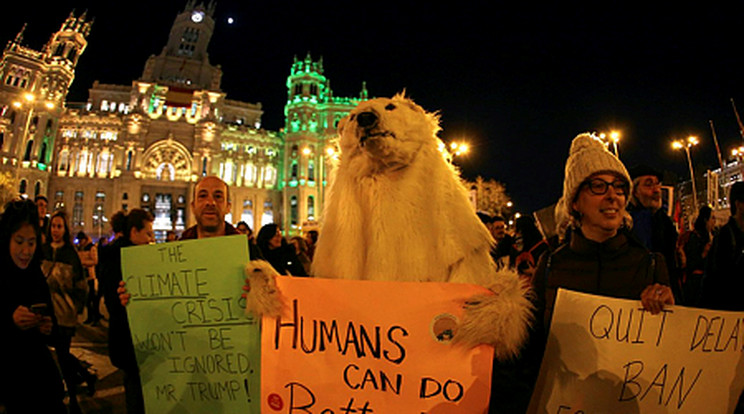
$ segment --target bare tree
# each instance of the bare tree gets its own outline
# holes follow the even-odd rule
[[[510,199],[506,193],[506,189],[503,184],[492,179],[485,180],[479,175],[474,182],[464,181],[465,185],[469,189],[477,211],[482,211],[492,215],[498,215],[503,216],[509,214],[510,203]]]

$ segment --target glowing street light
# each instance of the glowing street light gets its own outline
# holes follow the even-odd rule
[[[731,151],[731,155],[741,161],[743,158],[744,160],[744,146],[740,146],[740,147],[732,149]]]
[[[600,133],[599,136],[600,139],[608,144],[611,142],[613,145],[614,154],[619,158],[618,148],[618,144],[620,140],[621,135],[619,131],[613,130],[608,134],[604,133]]]
[[[469,151],[469,146],[467,143],[463,142],[458,142],[454,141],[450,143],[450,151],[454,156],[458,156],[467,154]]]
[[[697,145],[699,142],[698,138],[694,136],[689,136],[686,141],[680,140],[676,140],[672,142],[672,148],[677,150],[684,149],[686,154],[690,171],[692,185],[693,199],[693,210],[697,209],[697,197],[695,179],[693,168],[693,165],[691,159],[690,148]]]

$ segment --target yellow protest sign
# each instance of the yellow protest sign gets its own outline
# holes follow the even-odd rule
[[[475,294],[489,294],[487,290],[477,286],[461,284],[356,281],[282,277],[278,279],[279,289],[287,300],[285,314],[280,318],[264,318],[262,322],[262,413],[449,413],[484,414],[488,409],[493,348],[483,345],[470,349],[454,345],[450,341],[463,315],[463,304]]]
[[[141,378],[146,411],[156,413],[258,413],[258,399],[260,387],[260,334],[258,321],[245,315],[241,289],[245,279],[243,270],[248,259],[246,237],[241,235],[125,248],[122,252],[123,277],[131,297],[127,310]]]
[[[617,299],[584,294],[561,289],[558,293],[547,345],[541,370],[528,412],[558,414],[631,413],[728,414],[733,413],[744,383],[744,312],[727,312],[672,306],[655,316],[643,310],[639,301]]]

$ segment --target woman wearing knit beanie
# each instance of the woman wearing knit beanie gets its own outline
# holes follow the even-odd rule
[[[603,143],[592,134],[581,134],[573,140],[565,169],[563,195],[556,208],[557,223],[566,222],[571,232],[570,240],[550,255],[543,255],[538,264],[533,281],[537,297],[538,323],[543,322],[548,327],[557,290],[561,287],[587,293],[629,299],[640,299],[644,308],[654,314],[660,312],[665,305],[673,305],[674,301],[663,256],[650,252],[628,232],[626,208],[631,190],[631,179],[625,167],[616,156],[609,152]]]

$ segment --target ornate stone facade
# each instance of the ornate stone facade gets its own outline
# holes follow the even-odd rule
[[[195,183],[203,175],[218,175],[229,184],[232,207],[228,221],[245,221],[254,229],[275,221],[290,235],[316,224],[322,208],[327,173],[334,154],[333,139],[337,122],[367,94],[364,88],[358,99],[334,97],[323,72],[323,62],[314,62],[309,55],[303,60],[294,60],[287,82],[288,100],[285,109],[285,130],[273,131],[261,129],[262,104],[230,100],[220,86],[222,69],[210,64],[207,51],[214,27],[214,3],[205,6],[189,0],[184,10],[177,14],[164,50],[146,61],[142,76],[130,85],[92,84],[87,104],[64,103],[78,57],[84,51],[91,24],[71,15],[41,53],[21,46],[22,33],[6,47],[0,68],[4,81],[0,93],[3,115],[0,119],[3,167],[25,184],[18,189],[29,196],[45,194],[54,208],[68,211],[74,231],[82,230],[95,237],[109,233],[107,218],[120,209],[145,208],[154,213],[156,235],[161,240],[168,230],[180,231],[194,223],[189,210]],[[38,94],[36,100],[22,101],[25,93]]]

